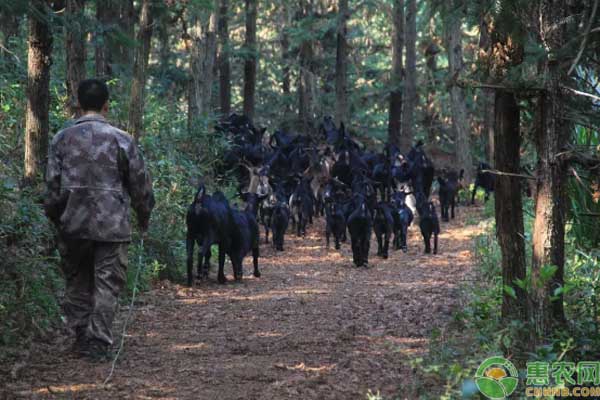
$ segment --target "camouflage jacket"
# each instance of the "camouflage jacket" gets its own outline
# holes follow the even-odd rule
[[[138,221],[142,225],[147,224],[154,204],[151,178],[145,168],[143,159],[133,138],[126,133],[110,125],[102,115],[92,114],[81,117],[71,126],[59,132],[53,139],[50,145],[46,178],[47,190],[44,202],[46,214],[57,227],[64,237],[113,242],[125,242],[131,240],[131,228],[129,207],[130,203],[136,212]]]

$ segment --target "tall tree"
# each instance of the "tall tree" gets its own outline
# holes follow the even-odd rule
[[[286,2],[282,3],[280,18],[280,23],[282,27],[281,32],[280,40],[282,64],[282,79],[281,86],[284,97],[284,113],[282,121],[282,127],[285,129],[290,129],[289,123],[292,119],[291,84],[291,70],[290,66],[292,62],[290,47],[289,28],[291,24],[291,15],[289,6]]]
[[[414,133],[415,116],[417,107],[418,100],[416,86],[417,75],[416,68],[416,19],[417,9],[416,0],[407,0],[406,27],[405,37],[406,51],[406,70],[404,98],[401,141],[402,147],[407,148],[412,144]]]
[[[569,136],[569,132],[565,110],[564,97],[560,85],[567,80],[566,62],[561,62],[561,52],[566,43],[566,27],[563,22],[567,16],[567,5],[565,0],[540,0],[539,13],[534,22],[538,29],[538,42],[546,48],[547,54],[541,65],[540,72],[545,77],[542,96],[538,100],[538,112],[535,136],[535,145],[538,157],[535,204],[535,216],[532,241],[533,245],[532,267],[531,316],[538,339],[546,337],[555,326],[565,322],[562,293],[557,295],[555,301],[551,301],[554,291],[563,286],[566,188],[566,165],[557,155],[565,149]]]
[[[346,120],[347,116],[347,73],[346,69],[347,61],[347,42],[346,38],[347,34],[347,26],[346,22],[349,16],[348,0],[338,0],[337,44],[336,55],[336,66],[335,89],[336,93],[335,114],[335,119],[338,124]]]
[[[147,68],[149,56],[152,33],[152,14],[151,10],[152,6],[152,0],[143,0],[140,12],[139,26],[136,41],[136,47],[133,77],[131,87],[131,92],[128,123],[128,130],[135,138],[139,138],[143,129],[144,94],[147,75]]]
[[[42,0],[32,0],[30,4],[30,11],[28,17],[28,66],[27,89],[27,100],[25,132],[24,178],[30,182],[45,170],[45,166],[48,144],[49,118],[49,102],[50,98],[49,89],[52,43],[52,36],[49,23],[50,15],[48,2]]]
[[[481,108],[483,112],[483,121],[482,134],[485,145],[487,159],[489,164],[493,166],[494,164],[494,158],[495,136],[494,132],[495,126],[495,90],[492,88],[482,88],[482,94],[479,98],[481,103]],[[483,15],[481,18],[480,27],[479,50],[484,54],[491,52],[490,22],[487,15]]]
[[[192,16],[192,22],[190,32],[191,45],[189,46],[190,58],[190,71],[191,75],[189,91],[188,112],[188,122],[190,131],[196,118],[200,116],[205,117],[209,115],[211,111],[212,88],[216,58],[216,50],[217,46],[216,42],[217,16],[213,9],[208,16],[197,10]]]
[[[399,146],[401,142],[402,97],[403,64],[402,57],[404,34],[404,0],[395,0],[393,8],[393,22],[392,53],[391,90],[390,94],[389,107],[388,134],[388,142]]]
[[[135,33],[136,11],[134,4],[134,0],[117,0],[118,20],[118,27],[116,30],[121,38],[120,40],[116,38],[113,39],[115,49],[114,62],[119,64],[119,66],[127,71],[130,71],[134,60],[134,48],[129,43],[134,40]]]
[[[66,5],[66,54],[67,76],[66,83],[69,96],[67,103],[67,111],[72,116],[77,116],[80,112],[77,99],[77,91],[78,83],[84,79],[86,75],[85,69],[86,53],[85,43],[84,12],[84,0],[67,0]]]
[[[5,49],[9,49],[9,43],[11,38],[17,36],[18,32],[19,24],[19,18],[17,14],[10,11],[14,11],[10,8],[0,7],[0,31],[2,34],[2,40],[0,43],[2,46],[0,49],[0,54],[4,55]]]
[[[436,106],[436,100],[438,87],[439,85],[437,77],[437,60],[436,58],[440,51],[440,49],[433,35],[433,30],[429,33],[432,36],[425,50],[425,54],[427,71],[427,100],[425,108],[424,124],[427,131],[428,143],[432,144],[436,142],[436,137],[442,125],[440,119]]]
[[[229,33],[228,20],[229,0],[219,0],[218,31],[218,58],[219,80],[219,94],[220,112],[225,117],[230,114],[231,104],[231,72],[229,58]]]
[[[517,319],[524,322],[527,317],[527,294],[520,286],[516,284],[516,280],[525,280],[526,274],[524,231],[521,190],[515,189],[520,187],[520,181],[518,177],[507,175],[497,175],[495,182],[495,207],[497,238],[501,251],[502,274],[504,291],[503,293],[502,316],[505,320]],[[499,90],[495,96],[495,131],[497,145],[495,155],[495,166],[501,171],[514,174],[520,174],[520,111],[514,94],[504,90]]]
[[[463,89],[459,86],[457,81],[463,68],[462,41],[462,23],[465,11],[465,5],[464,0],[452,0],[452,11],[445,23],[446,44],[448,56],[449,72],[450,100],[453,127],[456,146],[456,155],[459,167],[465,171],[465,180],[470,183],[472,174],[472,159],[470,151],[470,130],[467,113],[465,96]]]
[[[298,110],[300,127],[305,133],[314,134],[314,128],[313,119],[315,115],[316,91],[316,85],[314,59],[314,41],[311,34],[311,36],[303,38],[299,48],[299,69],[297,86],[298,100]],[[314,15],[313,3],[305,0],[300,2],[300,9],[297,15],[301,22],[307,19],[312,19]]]
[[[256,30],[257,8],[257,0],[245,0],[245,23],[246,27],[244,48],[245,47],[244,77],[243,98],[243,109],[245,115],[252,119],[254,118],[255,108],[256,75],[257,55]]]
[[[97,0],[96,9],[96,19],[99,25],[96,30],[95,45],[95,72],[97,77],[108,77],[112,75],[112,67],[114,56],[114,35],[113,31],[118,23],[118,7],[114,0]]]

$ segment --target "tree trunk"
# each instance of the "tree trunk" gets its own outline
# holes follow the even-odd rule
[[[52,42],[52,37],[48,21],[50,17],[48,10],[48,4],[43,0],[32,0],[30,5],[28,42],[28,67],[27,90],[27,100],[25,134],[24,177],[26,181],[32,181],[45,172],[48,144],[49,118],[49,103],[50,97],[49,88]]]
[[[427,132],[428,143],[432,144],[436,143],[436,138],[441,126],[441,122],[436,109],[436,94],[438,85],[438,81],[436,77],[437,71],[437,62],[436,57],[439,52],[440,51],[433,38],[432,38],[425,51],[426,64],[427,70],[427,88],[428,86],[427,103],[425,109],[424,125]]]
[[[218,47],[219,57],[218,55],[219,77],[219,93],[220,111],[223,117],[227,117],[231,111],[231,72],[229,58],[229,39],[228,16],[228,0],[220,0],[219,6],[218,29],[218,39],[219,43]]]
[[[347,31],[346,22],[349,16],[348,4],[348,0],[338,0],[338,14],[337,37],[335,88],[336,93],[335,114],[335,119],[337,124],[346,121],[347,115],[347,74],[346,70],[347,60],[347,46],[346,39]]]
[[[243,106],[244,114],[252,120],[254,119],[255,107],[256,72],[257,55],[256,38],[257,1],[258,0],[245,0],[246,25],[245,40],[245,48],[244,77],[243,100]]]
[[[298,94],[298,107],[300,126],[303,132],[312,135],[314,131],[313,123],[315,107],[315,94],[316,94],[314,70],[314,52],[312,40],[306,39],[300,44],[299,53],[299,66],[300,70],[298,76],[297,88]],[[312,4],[309,2],[303,2],[302,7],[302,18],[312,17],[313,13]]]
[[[217,45],[216,34],[217,16],[213,11],[207,20],[203,21],[198,17],[194,17],[191,33],[190,60],[191,77],[189,90],[188,117],[188,128],[191,133],[193,127],[194,121],[199,117],[207,118],[211,112],[212,87]]]
[[[404,35],[404,0],[394,0],[393,21],[392,56],[391,87],[389,109],[388,132],[388,143],[400,146],[401,141],[402,97],[403,63],[402,62],[402,55]]]
[[[483,88],[481,92],[481,105],[483,116],[482,139],[485,144],[485,151],[488,162],[491,166],[494,166],[494,151],[495,137],[494,139],[495,117],[495,97],[496,93],[494,89]],[[479,47],[483,54],[489,54],[492,43],[489,27],[488,17],[484,14],[481,19],[480,28],[480,32]]]
[[[160,18],[159,22],[157,25],[157,33],[159,45],[158,52],[158,61],[160,70],[162,75],[166,71],[170,64],[171,53],[170,52],[171,46],[170,42],[169,19],[169,15],[165,12]]]
[[[147,68],[149,56],[152,32],[152,25],[151,0],[143,0],[140,13],[140,22],[136,42],[136,50],[134,66],[134,72],[131,87],[131,93],[128,123],[128,131],[137,139],[142,135],[143,128],[144,92],[146,82]]]
[[[494,106],[496,93],[494,89],[482,89],[481,95],[482,99],[481,100],[483,104],[483,130],[482,134],[485,145],[485,152],[489,163],[492,167],[496,164],[494,163],[495,141],[496,143],[495,134],[495,117]]]
[[[133,0],[118,0],[118,16],[120,33],[130,40],[133,40],[135,36],[135,27],[136,17],[134,4]],[[131,70],[134,59],[134,48],[126,42],[118,42],[114,44],[115,52],[114,60],[127,74]]]
[[[66,83],[69,96],[67,100],[67,111],[71,117],[78,117],[80,113],[77,97],[77,91],[78,85],[86,76],[85,62],[86,58],[84,18],[84,0],[67,0],[66,5],[66,13],[67,17],[66,26],[66,53],[67,75]]]
[[[516,279],[525,280],[526,272],[524,233],[524,227],[522,209],[522,196],[520,188],[520,178],[501,175],[495,177],[495,199],[496,229],[498,241],[502,256],[502,267],[503,287],[514,290],[515,298],[506,289],[503,291],[502,316],[506,321],[515,319],[526,322],[527,314],[527,293],[514,283]],[[495,156],[495,164],[500,171],[520,174],[520,111],[513,93],[499,90],[495,97],[495,117],[496,125],[495,129],[497,146]]]
[[[458,20],[446,21],[446,41],[448,56],[449,72],[450,100],[452,119],[452,123],[456,144],[455,148],[459,169],[464,169],[466,182],[472,181],[472,159],[470,151],[470,130],[467,113],[466,104],[464,93],[462,88],[457,85],[457,80],[463,68],[462,47],[462,33],[461,24],[464,14],[464,5],[463,0],[454,0],[453,5],[457,12]]]
[[[565,106],[559,84],[567,80],[566,70],[556,53],[562,49],[565,43],[565,25],[561,23],[567,14],[564,0],[543,0],[540,9],[541,15],[539,19],[545,25],[539,26],[544,43],[548,50],[548,54],[542,65],[541,74],[545,75],[544,92],[538,102],[538,116],[535,143],[538,157],[537,174],[537,187],[535,198],[535,216],[532,241],[533,245],[532,270],[531,317],[538,340],[543,340],[557,326],[565,323],[562,293],[553,302],[550,298],[556,289],[563,286],[564,264],[564,250],[566,187],[566,166],[557,155],[564,150],[568,141],[569,133],[565,115]],[[544,272],[551,268],[556,268],[556,272],[548,279],[544,277]]]
[[[562,294],[558,295],[556,300],[552,302],[550,298],[556,289],[563,286],[566,188],[566,167],[556,155],[565,149],[569,133],[565,117],[565,107],[559,84],[567,79],[565,67],[556,58],[556,54],[565,44],[565,25],[560,23],[566,16],[566,6],[563,0],[543,0],[540,9],[540,20],[546,25],[538,26],[549,53],[543,63],[541,73],[546,77],[544,85],[545,90],[538,103],[538,116],[535,143],[538,157],[537,174],[537,187],[535,198],[535,216],[532,241],[533,245],[532,270],[531,319],[535,328],[537,339],[542,340],[557,326],[565,323]],[[543,272],[553,267],[557,269],[550,279],[545,279]]]
[[[2,33],[2,40],[0,43],[2,46],[0,49],[0,55],[6,57],[5,49],[10,49],[10,41],[12,37],[18,36],[19,20],[18,16],[12,14],[6,10],[0,10],[0,29]]]
[[[291,93],[291,70],[290,66],[293,62],[290,50],[289,28],[292,23],[292,19],[290,9],[288,4],[282,4],[280,15],[281,34],[280,39],[282,66],[282,74],[281,87],[283,94],[283,108],[284,106],[283,117],[280,121],[280,125],[282,129],[287,130],[291,129],[291,123],[295,117],[293,114],[293,99]]]
[[[95,42],[95,69],[97,77],[106,78],[111,76],[113,72],[114,54],[116,47],[114,40],[114,31],[118,23],[118,7],[114,0],[97,0],[96,18],[100,26],[96,35]]]
[[[405,40],[406,44],[406,83],[404,95],[404,109],[402,123],[401,145],[404,149],[410,147],[413,141],[415,120],[414,116],[416,113],[418,101],[416,86],[416,17],[417,11],[416,0],[407,0],[406,30]]]

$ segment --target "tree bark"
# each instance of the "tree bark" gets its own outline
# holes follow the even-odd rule
[[[130,40],[133,40],[135,36],[135,30],[136,14],[133,0],[118,0],[118,16],[120,33]],[[130,73],[134,59],[134,48],[125,41],[123,42],[115,43],[115,52],[114,61],[123,69],[128,73]]]
[[[470,130],[467,113],[465,97],[463,90],[456,82],[463,68],[462,43],[462,33],[461,24],[464,14],[464,5],[463,0],[453,0],[453,6],[458,12],[458,20],[446,21],[446,42],[448,55],[449,73],[450,99],[452,122],[456,144],[455,148],[459,169],[464,169],[465,175],[465,180],[469,183],[472,179],[472,159],[470,151]]]
[[[347,115],[347,74],[346,70],[347,60],[347,44],[346,40],[347,30],[346,22],[349,17],[348,0],[338,0],[338,12],[337,35],[336,63],[335,88],[336,93],[335,114],[335,120],[337,124],[346,121]]]
[[[391,88],[389,104],[388,135],[388,143],[400,146],[401,142],[402,97],[403,69],[402,55],[404,35],[404,0],[394,0],[393,19],[392,54]]]
[[[406,31],[405,39],[406,47],[406,70],[404,100],[404,109],[402,121],[402,129],[401,144],[404,149],[410,147],[413,141],[415,120],[414,116],[417,110],[418,100],[416,86],[416,17],[417,11],[416,0],[407,0]]]
[[[5,49],[10,49],[10,41],[12,37],[16,37],[18,34],[19,23],[19,19],[17,15],[14,15],[6,10],[0,10],[0,29],[2,33],[2,47],[0,50],[0,55],[5,56]]]
[[[538,158],[537,173],[537,188],[535,196],[535,215],[532,240],[533,244],[532,266],[531,317],[538,340],[543,340],[556,327],[565,323],[562,294],[558,295],[554,302],[550,298],[556,289],[563,286],[564,264],[564,251],[566,188],[566,164],[556,155],[565,149],[569,136],[569,131],[565,116],[564,96],[561,92],[560,84],[567,80],[565,62],[560,60],[558,55],[565,44],[566,38],[565,24],[561,23],[567,15],[565,0],[542,0],[540,7],[540,40],[549,52],[541,66],[541,74],[545,75],[544,92],[538,102],[538,116],[535,143]],[[553,265],[557,270],[550,279],[545,279],[542,273]]]
[[[316,86],[314,68],[314,50],[312,40],[306,39],[300,44],[299,53],[299,66],[300,70],[298,76],[297,88],[298,96],[298,110],[300,123],[300,127],[304,133],[311,135],[315,132],[313,124],[315,108]],[[312,3],[304,1],[302,4],[301,18],[311,17],[313,13]]]
[[[116,50],[116,44],[114,40],[114,34],[118,21],[118,7],[114,0],[97,0],[96,18],[99,25],[95,40],[95,66],[96,76],[102,78],[107,78],[111,76],[113,72],[114,54]]]
[[[482,138],[485,144],[485,151],[488,162],[491,166],[494,166],[494,157],[495,137],[494,133],[495,125],[495,97],[496,93],[494,89],[488,88],[484,88],[481,92],[481,107],[483,114]],[[487,55],[490,52],[492,43],[490,32],[488,17],[484,15],[481,19],[480,28],[480,32],[479,47],[480,51]]]
[[[169,15],[165,12],[160,18],[158,23],[156,27],[159,45],[158,48],[158,61],[161,74],[169,67],[171,55],[170,50],[171,46],[170,42],[169,19]]]
[[[257,54],[256,39],[257,0],[245,0],[246,25],[245,40],[244,48],[246,52],[244,66],[243,110],[244,114],[252,120],[254,119],[255,107],[256,73]]]
[[[200,17],[196,16],[194,18],[191,31],[190,62],[191,75],[189,91],[188,114],[188,128],[191,133],[195,121],[199,117],[207,118],[211,112],[211,103],[214,68],[216,60],[216,52],[217,44],[216,33],[217,17],[215,12],[212,12],[207,20],[202,21]]]
[[[24,177],[26,181],[34,181],[39,175],[44,173],[47,155],[49,123],[49,102],[50,98],[49,89],[52,43],[52,36],[48,21],[50,17],[48,10],[48,4],[43,0],[32,0],[30,4],[30,12],[28,16],[28,62],[27,99],[25,133]]]
[[[482,89],[481,95],[482,99],[481,100],[483,104],[483,131],[482,133],[485,145],[485,152],[490,165],[490,166],[494,167],[495,158],[494,154],[495,150],[495,115],[494,108],[496,92],[494,89]]]
[[[227,117],[230,113],[231,107],[231,73],[229,57],[229,39],[228,16],[228,9],[229,7],[228,0],[220,0],[219,5],[218,28],[218,46],[219,86],[219,93],[220,111],[223,117]]]
[[[289,130],[295,117],[293,107],[293,98],[291,94],[291,73],[292,55],[290,49],[289,28],[292,23],[292,15],[288,4],[283,3],[281,7],[280,18],[281,34],[280,39],[282,66],[282,72],[281,89],[283,93],[283,105],[284,109],[283,116],[280,121],[280,126],[285,130]]]
[[[134,65],[134,70],[131,88],[131,93],[128,124],[128,130],[136,139],[141,136],[143,129],[144,96],[150,47],[152,34],[152,23],[151,0],[143,0],[140,13],[140,22],[136,42],[136,51]]]
[[[71,117],[79,117],[80,110],[77,98],[77,91],[78,85],[86,76],[85,64],[86,60],[84,17],[84,0],[67,0],[66,5],[66,13],[67,17],[66,28],[66,53],[67,75],[66,83],[69,96],[66,107],[68,112]]]
[[[495,179],[495,199],[496,229],[498,241],[502,256],[502,269],[503,287],[514,290],[515,297],[511,296],[506,289],[503,291],[502,318],[507,321],[514,319],[526,322],[527,314],[527,293],[515,283],[516,278],[525,281],[526,275],[524,228],[522,209],[522,196],[520,188],[520,178],[506,175],[497,175]],[[520,111],[513,93],[499,90],[495,97],[495,127],[497,146],[495,156],[495,166],[502,171],[516,174],[520,174]]]
[[[428,88],[427,103],[425,110],[424,124],[427,132],[428,143],[432,144],[436,143],[436,138],[441,126],[441,122],[436,109],[436,96],[438,84],[438,79],[436,78],[437,70],[437,62],[436,57],[440,50],[433,38],[432,38],[425,51],[426,64],[427,70],[427,84]]]

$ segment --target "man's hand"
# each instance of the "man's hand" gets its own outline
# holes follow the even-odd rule
[[[139,228],[142,238],[146,239],[148,236],[149,223],[149,219],[145,219],[145,220],[139,222]]]

